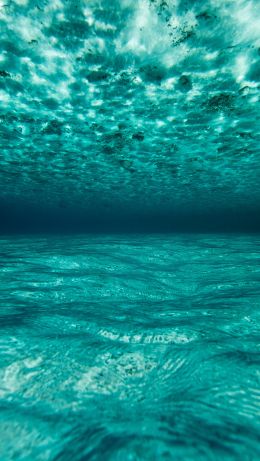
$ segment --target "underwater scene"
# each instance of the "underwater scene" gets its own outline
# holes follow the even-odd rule
[[[259,252],[260,236],[188,235],[103,236],[45,237],[1,238],[0,274],[1,320],[0,353],[0,406],[1,460],[49,460],[54,461],[123,460],[198,460],[257,461],[260,457],[259,433],[260,375],[259,363],[260,277]]]
[[[0,461],[260,461],[260,120],[259,100],[260,78],[260,4],[255,0],[0,0]]]

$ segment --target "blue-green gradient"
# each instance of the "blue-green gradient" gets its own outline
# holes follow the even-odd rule
[[[0,441],[1,461],[219,461],[258,461],[260,456],[259,443],[259,304],[260,297],[259,236],[177,235],[125,236],[99,236],[12,238],[1,238],[0,296],[2,301],[0,316],[1,327],[0,346]]]
[[[188,220],[190,229],[195,220],[217,229],[224,227],[260,229],[259,92],[260,16],[258,0],[185,0],[14,0],[1,0],[0,9],[0,200],[4,218],[0,226],[8,230],[38,223],[39,217],[50,226],[59,223],[59,218],[69,227],[71,213],[80,230],[105,226],[110,222],[138,222],[144,214],[155,224],[160,220],[162,227],[185,227]]]
[[[259,152],[260,6],[256,0],[0,0],[0,461],[260,461],[260,421],[259,326],[260,286],[260,163]]]

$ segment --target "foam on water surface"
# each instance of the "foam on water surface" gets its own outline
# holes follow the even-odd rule
[[[234,1],[203,0],[198,2],[149,0],[77,1],[4,1],[0,6],[1,35],[0,40],[0,110],[1,202],[25,211],[28,205],[70,214],[74,210],[75,214],[92,219],[105,215],[114,219],[121,214],[161,214],[169,220],[172,216],[177,219],[193,213],[201,219],[209,213],[217,215],[220,220],[223,212],[236,218],[243,210],[258,215],[260,202],[259,139],[259,6],[257,1],[240,0]]]
[[[0,0],[0,385],[0,461],[259,461],[259,249],[260,211],[259,100],[260,13],[258,0]],[[191,233],[170,235],[169,231]],[[241,231],[256,232],[242,236]],[[224,234],[206,234],[218,230]]]

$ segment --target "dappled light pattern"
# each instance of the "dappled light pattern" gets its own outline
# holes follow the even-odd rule
[[[106,213],[124,210],[160,210],[170,215],[172,209],[179,211],[239,210],[243,208],[255,210],[260,201],[260,164],[257,149],[259,142],[259,45],[259,6],[257,1],[241,0],[224,2],[220,0],[202,0],[198,2],[175,0],[43,0],[1,0],[0,7],[0,157],[1,200],[11,202],[22,198],[25,202],[64,209],[77,207],[86,214],[94,208]]]
[[[259,436],[259,309],[260,290],[259,247],[260,237],[181,236],[159,236],[103,237],[25,238],[1,239],[0,297],[3,302],[0,313],[0,444],[1,460],[21,461],[258,461],[260,457]]]

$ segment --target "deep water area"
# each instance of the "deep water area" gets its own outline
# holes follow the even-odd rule
[[[158,461],[259,461],[259,409],[260,393],[259,354],[260,276],[259,253],[260,235],[134,235],[102,236],[92,235],[53,237],[2,237],[0,260],[1,335],[0,340],[0,443],[1,461],[21,460],[32,461]]]

